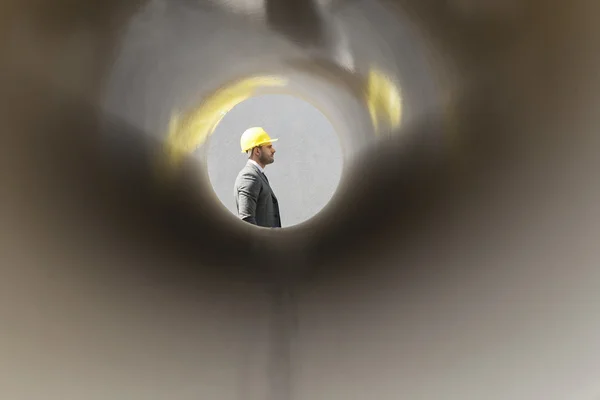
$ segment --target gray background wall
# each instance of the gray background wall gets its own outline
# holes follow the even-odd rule
[[[234,181],[238,173],[247,161],[247,156],[241,153],[239,139],[244,130],[252,126],[263,126],[273,138],[280,139],[273,144],[276,150],[275,163],[266,167],[266,174],[279,200],[283,227],[291,226],[308,220],[322,209],[334,194],[340,180],[343,165],[342,152],[337,134],[326,116],[310,104],[296,97],[285,95],[262,95],[250,99],[240,104],[227,114],[217,127],[208,144],[208,173],[215,192],[225,207],[235,214],[236,210],[233,194]]]

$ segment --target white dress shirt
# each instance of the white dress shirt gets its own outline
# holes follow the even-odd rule
[[[247,161],[253,164],[257,167],[258,167],[260,171],[264,174],[264,168],[263,168],[255,161],[251,159],[250,159]]]

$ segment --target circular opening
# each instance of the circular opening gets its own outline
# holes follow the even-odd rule
[[[308,221],[323,209],[333,196],[341,179],[343,167],[343,154],[339,138],[332,124],[325,115],[314,106],[301,99],[290,95],[276,94],[270,94],[252,97],[235,106],[219,123],[208,141],[206,157],[209,180],[216,195],[221,202],[233,215],[238,216],[234,193],[234,186],[237,175],[248,161],[248,156],[240,151],[240,135],[250,127],[259,126],[264,128],[272,138],[279,139],[272,144],[276,151],[274,163],[266,166],[265,173],[279,205],[282,227],[290,227]]]

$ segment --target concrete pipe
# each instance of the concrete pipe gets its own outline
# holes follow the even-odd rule
[[[600,300],[598,168],[598,56],[594,46],[600,38],[596,17],[600,7],[593,2],[388,0],[374,1],[203,1],[93,2],[2,0],[0,49],[1,193],[0,396],[7,399],[382,399],[594,399],[600,397]],[[312,220],[286,230],[263,230],[241,223],[218,207],[207,180],[204,149],[186,155],[166,180],[160,165],[172,110],[190,110],[223,84],[256,75],[290,78],[288,93],[311,98],[327,111],[338,126],[345,164],[341,185],[329,205]],[[374,65],[401,87],[402,123],[375,127],[368,109],[368,75]]]

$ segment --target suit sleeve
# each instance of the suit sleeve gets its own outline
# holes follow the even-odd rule
[[[256,210],[258,197],[261,189],[261,183],[256,175],[248,174],[244,174],[241,178],[237,193],[238,199],[238,214],[241,219],[252,224],[256,225]]]

